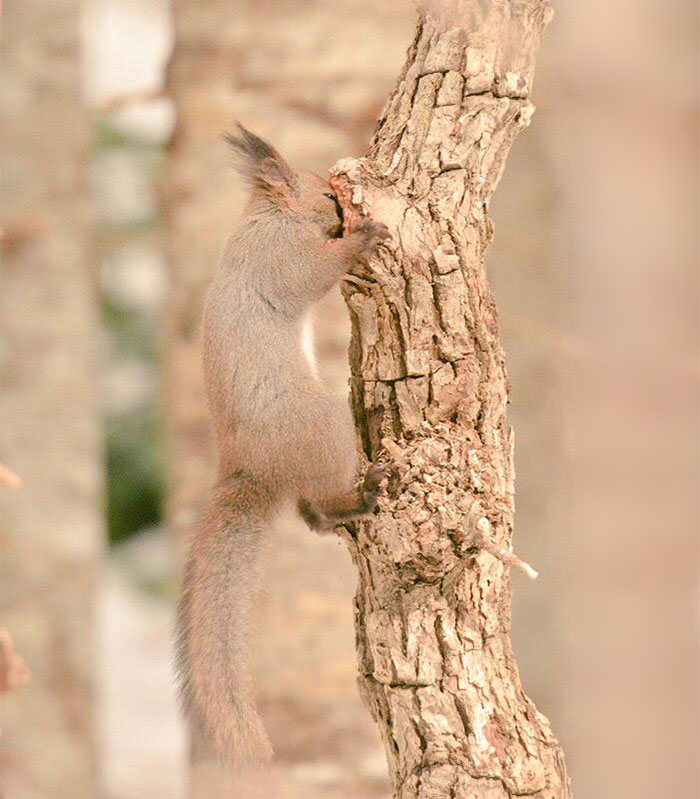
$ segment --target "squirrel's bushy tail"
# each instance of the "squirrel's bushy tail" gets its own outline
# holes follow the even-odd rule
[[[236,765],[247,765],[270,760],[272,749],[252,699],[252,682],[248,667],[250,621],[256,604],[264,528],[269,521],[273,504],[273,494],[245,473],[239,472],[220,482],[213,489],[199,530],[192,540],[186,564],[178,617],[177,670],[184,710],[223,761]]]

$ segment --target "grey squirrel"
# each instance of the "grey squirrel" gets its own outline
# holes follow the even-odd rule
[[[343,230],[343,214],[329,183],[314,174],[293,170],[275,149],[239,124],[237,135],[224,135],[237,159],[237,168],[250,187],[250,197],[242,218],[227,241],[209,291],[203,318],[203,365],[213,429],[219,457],[217,478],[200,525],[190,542],[178,615],[177,669],[184,710],[222,760],[239,765],[268,761],[273,752],[252,698],[252,680],[248,670],[249,622],[256,600],[262,543],[271,518],[282,502],[291,498],[311,528],[329,530],[336,524],[373,511],[384,472],[380,464],[369,468],[359,492],[353,490],[357,464],[354,427],[348,402],[338,397],[319,381],[303,347],[303,328],[311,307],[349,271],[358,258],[372,254],[389,235],[385,226],[364,218],[351,233]]]

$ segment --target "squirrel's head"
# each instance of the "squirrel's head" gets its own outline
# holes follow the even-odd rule
[[[267,203],[281,211],[317,227],[321,233],[329,238],[341,237],[343,230],[343,217],[342,210],[329,183],[313,173],[293,170],[279,153],[268,143],[237,123],[238,135],[225,133],[224,137],[236,156],[236,168],[251,187],[254,199]]]

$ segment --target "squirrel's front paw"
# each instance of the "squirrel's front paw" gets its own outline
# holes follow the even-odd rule
[[[376,222],[370,219],[363,219],[357,226],[354,232],[363,238],[362,255],[373,255],[376,251],[378,246],[386,240],[392,237],[387,227],[382,223]]]

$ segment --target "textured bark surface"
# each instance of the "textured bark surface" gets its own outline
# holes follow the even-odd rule
[[[354,326],[351,354],[353,404],[366,456],[388,464],[391,477],[377,517],[354,528],[347,537],[359,574],[356,613],[361,689],[383,734],[397,799],[536,796],[561,799],[571,795],[562,753],[546,719],[522,691],[509,639],[511,586],[508,568],[484,550],[484,534],[497,546],[510,548],[513,525],[513,437],[505,418],[508,386],[495,306],[486,276],[483,253],[493,234],[487,205],[502,173],[509,147],[533,114],[529,99],[535,54],[550,11],[541,0],[492,2],[488,5],[453,3],[454,16],[424,6],[402,76],[382,115],[367,158],[337,164],[333,181],[343,196],[350,224],[360,212],[388,225],[394,238],[345,291]]]
[[[32,673],[32,681],[2,698],[2,794],[15,799],[91,799],[97,795],[93,702],[94,589],[103,538],[101,498],[102,460],[95,354],[99,338],[95,281],[91,266],[86,193],[86,126],[79,99],[79,0],[12,0],[3,4],[2,111],[2,281],[0,313],[2,324],[2,395],[0,459],[23,479],[23,486],[15,492],[0,484],[2,511],[2,621]]]

